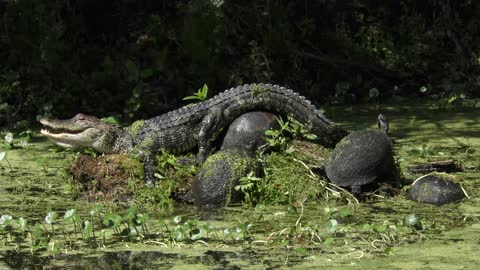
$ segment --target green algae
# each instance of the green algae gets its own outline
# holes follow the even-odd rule
[[[298,169],[305,166],[289,157],[277,152],[268,157],[279,170],[271,169],[270,176],[272,186],[283,178],[296,177],[291,183],[298,185],[279,190],[284,193],[292,189],[292,196],[277,206],[265,205],[254,208],[228,207],[219,214],[218,220],[198,221],[199,226],[210,224],[216,228],[217,237],[205,237],[198,241],[175,241],[157,236],[150,238],[118,238],[109,232],[107,244],[99,247],[83,244],[67,246],[55,256],[40,250],[32,254],[24,248],[17,251],[3,231],[4,243],[0,260],[6,266],[12,268],[31,268],[37,265],[62,267],[66,268],[85,265],[125,266],[155,268],[192,268],[205,269],[217,267],[250,269],[279,268],[285,266],[298,269],[342,269],[352,267],[356,269],[450,269],[454,268],[475,269],[479,263],[478,254],[480,211],[480,145],[478,112],[472,110],[443,112],[427,109],[420,105],[405,107],[385,107],[380,111],[389,117],[396,156],[407,184],[419,176],[406,172],[407,166],[438,160],[453,159],[463,164],[465,171],[454,174],[471,197],[461,202],[439,207],[415,203],[405,199],[405,191],[401,190],[393,197],[376,196],[358,205],[348,205],[342,200],[319,200],[313,196],[304,196],[305,190],[319,188],[307,179],[310,170],[302,169],[296,174],[282,169],[282,164],[288,167],[293,162]],[[29,149],[5,149],[13,169],[6,168],[0,170],[0,214],[28,218],[30,222],[42,222],[49,209],[62,213],[75,207],[83,216],[87,216],[92,204],[74,200],[70,178],[65,172],[76,153],[49,151],[50,144],[35,136]],[[355,130],[375,127],[371,124],[379,111],[365,106],[350,109],[338,108],[333,119]],[[188,220],[199,216],[195,209],[187,206],[177,207],[173,210]],[[149,230],[160,235],[163,228],[153,221],[161,217],[154,212],[148,212],[153,216]],[[254,225],[246,238],[234,231],[245,222]],[[416,227],[408,226],[404,221],[412,216],[420,220]],[[298,154],[295,158],[312,168],[311,159]],[[225,239],[221,233],[229,227],[235,237]],[[334,219],[338,224],[332,234],[327,224]],[[348,209],[350,214],[344,216],[341,209]],[[306,183],[304,194],[299,183]],[[178,226],[169,222],[172,231]],[[179,172],[174,165],[170,170]]]

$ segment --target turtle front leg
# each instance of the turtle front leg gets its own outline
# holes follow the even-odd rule
[[[351,188],[351,192],[357,199],[361,199],[363,196],[362,189],[361,185],[352,185]]]

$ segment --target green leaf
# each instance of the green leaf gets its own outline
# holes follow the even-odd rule
[[[95,205],[93,209],[90,211],[90,215],[93,216],[101,212],[102,211],[104,206],[102,204],[99,204]]]
[[[6,156],[6,152],[0,152],[0,161],[2,161]]]
[[[326,229],[328,233],[334,233],[336,230],[338,224],[337,220],[333,219],[331,219],[327,222]]]
[[[385,224],[381,225],[375,227],[375,231],[379,232],[377,233],[382,233],[386,231],[387,227],[387,225]]]
[[[6,134],[4,138],[6,143],[8,144],[12,144],[13,142],[13,133],[10,132],[6,133]]]
[[[348,217],[346,216],[351,216],[352,214],[350,209],[348,208],[342,208],[338,211],[338,215],[343,218]]]
[[[154,73],[152,69],[143,69],[142,71],[141,69],[140,76],[143,80],[144,79],[151,77],[153,74]]]
[[[418,222],[418,218],[413,214],[410,215],[405,218],[405,223],[410,226],[415,226]]]
[[[173,238],[178,241],[181,241],[185,239],[185,235],[183,231],[181,230],[177,230],[173,232],[172,235]]]
[[[305,248],[299,247],[300,248],[296,248],[295,251],[298,255],[302,256],[306,256],[307,254],[307,250]]]
[[[109,214],[104,217],[103,224],[111,228],[115,228],[119,226],[121,224],[121,220],[122,220],[121,216],[120,216],[116,214]]]
[[[88,239],[90,234],[91,234],[92,230],[92,225],[90,221],[89,220],[85,220],[82,225],[83,238],[86,239]]]
[[[200,89],[195,93],[191,96],[186,96],[188,97],[183,98],[183,100],[197,100],[204,101],[207,99],[208,91],[208,87],[205,83],[201,89]]]
[[[138,215],[137,213],[136,221],[137,225],[145,224],[149,219],[149,215],[147,214],[143,214],[139,213]]]
[[[12,222],[13,217],[10,215],[2,215],[0,218],[0,226],[4,228],[10,225]]]
[[[19,227],[20,225],[20,230],[22,231],[26,231],[28,229],[27,226],[28,221],[22,217],[20,217],[18,221]]]
[[[324,244],[325,246],[329,247],[334,243],[335,239],[333,237],[329,237],[325,239]]]
[[[119,121],[113,116],[108,116],[110,117],[101,118],[101,122],[102,121],[106,123],[117,125],[119,124]]]
[[[371,230],[371,225],[367,223],[366,223],[362,225],[361,228],[362,231],[366,232]]]
[[[73,217],[76,213],[76,209],[71,209],[67,211],[66,211],[64,216],[64,220],[69,220],[73,219]]]
[[[175,224],[179,224],[182,220],[182,217],[178,215],[174,217],[173,221]]]
[[[53,211],[49,211],[51,212],[48,212],[45,218],[45,222],[48,224],[52,224],[54,221],[55,223],[55,221],[57,217],[57,213]]]

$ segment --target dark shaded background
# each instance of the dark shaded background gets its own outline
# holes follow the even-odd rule
[[[303,94],[316,103],[342,103],[367,101],[371,88],[378,88],[381,100],[396,95],[416,99],[422,86],[428,89],[423,98],[440,98],[460,95],[467,98],[479,96],[480,1],[402,0],[311,1],[281,0],[212,1],[136,0],[100,1],[0,0],[0,126],[9,125],[23,119],[34,122],[36,115],[52,114],[58,117],[70,117],[79,112],[104,116],[115,115],[126,121],[150,117],[185,104],[180,98],[192,94],[205,83],[210,87],[209,96],[239,84],[255,82],[270,82],[290,87]]]

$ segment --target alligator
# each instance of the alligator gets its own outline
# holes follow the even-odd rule
[[[40,132],[58,145],[66,148],[75,147],[91,147],[101,153],[128,153],[138,157],[144,162],[145,182],[154,184],[153,170],[156,156],[160,149],[164,149],[172,153],[181,153],[192,149],[198,146],[197,162],[203,162],[212,150],[212,141],[220,132],[224,128],[239,116],[247,112],[258,110],[262,110],[291,116],[305,125],[317,138],[318,143],[327,146],[332,147],[342,138],[347,135],[347,131],[337,126],[329,120],[304,97],[290,89],[276,85],[268,84],[247,84],[232,88],[218,94],[212,98],[201,102],[191,104],[150,119],[134,122],[131,126],[123,128],[104,122],[93,116],[84,115],[80,113],[68,120],[62,120],[43,118],[38,120],[46,127]]]

